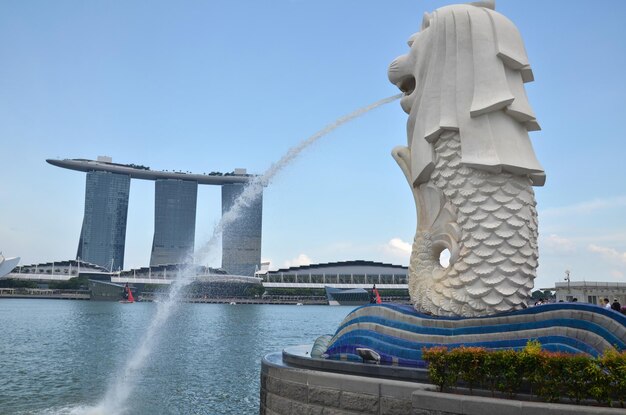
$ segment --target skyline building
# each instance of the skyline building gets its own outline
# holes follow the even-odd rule
[[[144,165],[113,163],[111,157],[99,156],[97,160],[80,159],[46,160],[51,165],[87,173],[85,199],[85,211],[77,255],[81,259],[114,271],[123,269],[130,179],[155,180],[155,204],[154,231],[150,262],[150,266],[193,262],[196,218],[197,192],[198,185],[222,185],[222,214],[230,210],[248,182],[254,177],[243,169],[237,169],[229,173],[214,172],[198,174],[189,172],[152,170]],[[238,211],[236,220],[222,231],[222,268],[231,274],[252,276],[260,266],[262,229],[262,194],[251,205]]]
[[[253,276],[260,267],[261,257],[262,217],[262,205],[263,197],[262,192],[249,206],[240,208],[238,219],[224,228],[222,232],[222,268],[232,274],[248,276]],[[224,184],[222,188],[222,216],[231,209],[244,188],[244,184]]]
[[[156,179],[155,184],[155,201],[154,234],[150,262],[150,266],[170,264],[191,263],[194,249],[196,218],[197,192],[198,183],[194,181],[188,181],[176,179]]]
[[[127,218],[130,183],[130,175],[113,173],[104,171],[89,171],[86,176],[84,216],[78,246],[77,257],[87,262],[101,266],[109,270],[123,269]]]

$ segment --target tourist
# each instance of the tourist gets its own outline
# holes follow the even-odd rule
[[[618,312],[621,312],[621,305],[617,299],[614,299],[613,303],[612,303],[610,308]]]
[[[609,309],[611,308],[611,306],[610,302],[608,298],[604,298],[603,303],[604,301],[604,308]]]

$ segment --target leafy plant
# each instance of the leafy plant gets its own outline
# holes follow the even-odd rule
[[[442,346],[422,349],[422,357],[428,364],[428,371],[431,381],[438,386],[441,392],[447,387],[455,387],[459,381],[465,382],[469,388],[471,393],[476,386],[491,390],[493,395],[497,391],[513,397],[520,392],[525,382],[531,385],[531,393],[549,402],[555,402],[567,397],[577,404],[588,399],[594,399],[602,404],[611,406],[612,402],[617,400],[623,408],[626,397],[626,351],[620,353],[614,349],[608,350],[600,357],[594,358],[584,355],[542,350],[539,341],[529,341],[523,350],[517,351],[511,349],[490,351],[483,348],[473,347],[462,347],[451,349]]]
[[[616,397],[619,402],[621,407],[624,408],[624,402],[626,398],[626,351],[618,352],[613,349],[608,349],[599,359],[600,364],[607,374],[607,384],[610,389],[609,397]]]
[[[429,377],[433,383],[439,387],[439,392],[443,391],[445,386],[452,384],[451,380],[449,377],[448,363],[449,359],[447,354],[449,350],[445,347],[439,346],[422,350],[422,356],[424,360],[428,361],[428,371]],[[454,383],[456,383],[455,379]]]
[[[451,363],[451,369],[455,368],[460,378],[460,379],[467,383],[471,393],[474,387],[484,378],[484,364],[487,353],[486,349],[477,347],[460,347],[450,351]]]

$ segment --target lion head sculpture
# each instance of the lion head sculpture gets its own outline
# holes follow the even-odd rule
[[[527,99],[523,83],[533,81],[533,75],[520,34],[514,24],[509,19],[493,10],[493,2],[482,2],[473,4],[445,6],[423,17],[422,30],[409,38],[410,52],[391,62],[388,73],[390,81],[406,93],[401,102],[402,109],[409,115],[407,131],[408,145],[412,152],[411,167],[413,184],[426,183],[433,168],[432,143],[446,130],[459,131],[462,148],[462,163],[476,168],[497,172],[504,170],[517,174],[528,174],[534,185],[543,185],[545,178],[543,169],[537,160],[528,137],[528,132],[540,129]]]

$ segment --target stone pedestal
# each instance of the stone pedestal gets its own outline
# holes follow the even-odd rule
[[[484,415],[488,414],[511,415],[616,415],[625,413],[623,409],[548,403],[463,395],[437,392],[436,386],[424,383],[334,372],[309,368],[304,366],[316,367],[316,359],[293,355],[288,349],[281,353],[271,353],[262,360],[260,400],[260,415],[298,415],[302,414],[347,415],[367,414],[390,415]],[[366,373],[371,369],[381,372],[386,369],[382,366],[342,362],[334,362],[339,365],[333,369],[340,371],[353,370],[359,373]],[[299,361],[299,366],[285,362]],[[390,370],[385,374],[394,376],[394,372]],[[325,369],[332,369],[329,365]]]

